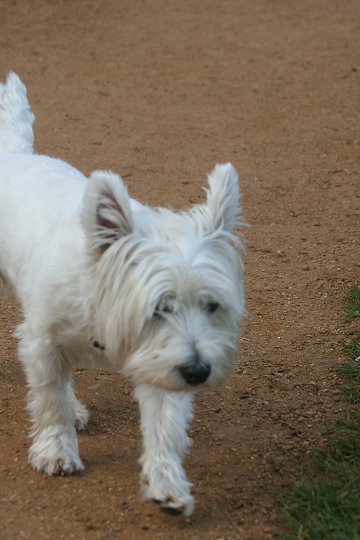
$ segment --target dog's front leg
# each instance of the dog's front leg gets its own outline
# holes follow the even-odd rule
[[[190,515],[194,508],[194,500],[191,494],[191,484],[187,479],[182,466],[182,460],[186,450],[190,443],[186,430],[192,416],[192,403],[193,397],[191,393],[180,393],[163,391],[148,385],[141,385],[135,388],[135,396],[140,406],[144,451],[140,461],[142,465],[142,493],[145,499],[152,499],[160,503],[162,507],[175,510],[181,512],[185,515]]]
[[[28,385],[28,408],[30,412],[33,424],[32,436],[33,442],[30,451],[30,461],[34,468],[49,475],[62,474],[67,474],[83,470],[84,466],[79,456],[75,425],[76,417],[74,405],[69,396],[69,386],[71,379],[71,370],[69,365],[58,351],[52,349],[49,340],[32,337],[28,339],[23,325],[19,328],[20,342],[20,356],[26,372]]]

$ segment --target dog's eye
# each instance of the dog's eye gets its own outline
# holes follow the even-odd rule
[[[166,306],[162,307],[161,306],[157,306],[154,312],[154,316],[157,317],[161,316],[164,313],[171,313],[171,311],[170,307]]]
[[[213,313],[218,309],[219,305],[219,304],[215,302],[210,302],[206,307],[206,311],[209,313]]]

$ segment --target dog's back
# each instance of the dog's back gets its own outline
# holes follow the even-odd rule
[[[32,126],[35,118],[32,112],[28,101],[26,88],[19,78],[14,72],[8,74],[6,82],[0,85],[0,153],[32,153],[34,137]]]
[[[34,153],[33,148],[34,133],[32,127],[35,118],[28,101],[26,88],[15,73],[9,73],[6,82],[0,85],[0,296],[4,294],[5,285],[10,284],[14,286],[19,294],[19,288],[24,289],[24,284],[20,284],[20,274],[26,274],[27,291],[33,287],[35,276],[48,261],[55,242],[75,244],[76,248],[83,243],[83,235],[80,226],[80,208],[84,189],[86,184],[84,176],[78,171],[63,161]],[[43,250],[33,249],[38,245],[44,246]]]

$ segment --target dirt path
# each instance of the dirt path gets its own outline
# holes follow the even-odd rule
[[[6,0],[0,3],[0,32],[1,78],[12,68],[26,81],[36,117],[37,151],[65,158],[86,172],[106,166],[127,176],[130,193],[146,202],[182,207],[201,198],[205,176],[215,162],[231,160],[240,171],[246,220],[253,225],[247,232],[246,283],[248,315],[240,345],[241,361],[225,388],[198,397],[196,418],[190,430],[195,443],[186,467],[195,487],[198,509],[190,520],[164,514],[151,504],[140,504],[137,499],[139,442],[138,417],[129,386],[117,376],[95,372],[81,372],[76,377],[79,396],[90,406],[92,417],[88,431],[80,435],[81,454],[88,468],[84,475],[71,478],[43,478],[27,465],[28,420],[24,410],[25,389],[12,332],[19,313],[13,302],[1,301],[0,424],[0,538],[9,539],[195,539],[271,539],[280,524],[272,488],[280,488],[297,475],[311,450],[326,443],[332,424],[344,406],[335,390],[334,367],[343,359],[340,346],[349,329],[342,312],[343,294],[357,279],[359,256],[359,149],[360,3],[356,0],[289,1],[285,0],[224,1],[96,0]]]

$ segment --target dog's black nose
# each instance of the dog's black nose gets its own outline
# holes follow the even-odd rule
[[[192,385],[197,385],[205,382],[208,378],[211,372],[211,367],[208,363],[201,361],[194,361],[196,362],[186,364],[180,367],[180,372],[187,384]]]

